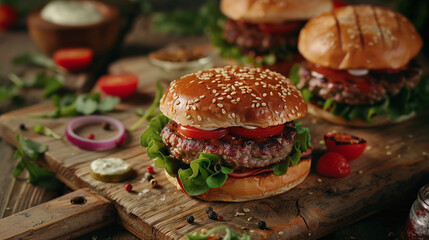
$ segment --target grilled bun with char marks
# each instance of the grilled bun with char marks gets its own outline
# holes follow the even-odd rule
[[[329,12],[324,13],[311,19],[304,27],[299,35],[298,48],[301,54],[310,62],[334,69],[397,69],[408,64],[410,60],[416,56],[422,47],[422,39],[413,25],[406,17],[401,14],[386,8],[363,5],[359,6],[350,6],[339,8]]]

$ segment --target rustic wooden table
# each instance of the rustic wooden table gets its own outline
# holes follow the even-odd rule
[[[12,171],[15,165],[13,158],[14,148],[0,138],[0,151],[2,155],[0,159],[0,209],[0,219],[15,213],[57,197],[69,191],[65,186],[61,192],[53,192],[27,183],[25,178],[12,178]],[[393,206],[385,206],[378,214],[368,217],[361,221],[323,237],[325,239],[403,239],[405,225],[410,207],[416,196],[415,194],[409,196],[405,196]],[[125,37],[121,46],[119,46],[120,51],[118,56],[113,56],[108,60],[111,62],[118,58],[126,56],[147,54],[149,50],[158,48],[168,43],[178,40],[178,38],[156,33],[150,32],[148,22],[143,18],[139,18],[136,22],[131,30]],[[21,53],[31,51],[37,51],[36,47],[29,37],[25,30],[17,30],[6,32],[0,32],[0,55],[1,77],[4,78],[11,72],[20,73],[27,71],[27,69],[11,65],[10,60],[15,56]],[[114,225],[101,229],[81,237],[78,239],[132,239],[136,237],[126,231],[119,224]],[[30,105],[44,100],[39,91],[29,91],[22,95],[20,102],[13,102],[9,101],[0,105],[0,113]],[[416,195],[418,189],[415,189]]]

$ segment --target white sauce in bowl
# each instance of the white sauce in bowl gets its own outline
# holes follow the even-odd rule
[[[41,12],[41,18],[49,22],[56,24],[74,26],[79,26],[93,24],[101,21],[104,17],[98,8],[93,4],[89,2],[77,1],[52,1],[43,8]]]

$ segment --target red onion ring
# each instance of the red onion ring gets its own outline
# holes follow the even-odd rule
[[[122,145],[126,137],[126,133],[124,125],[118,120],[114,118],[107,116],[91,115],[89,116],[77,117],[71,120],[68,124],[66,128],[66,136],[69,141],[75,145],[81,148],[91,150],[104,150],[113,148]],[[85,125],[97,123],[103,123],[105,122],[111,124],[116,127],[119,132],[115,137],[109,139],[103,140],[93,140],[81,137],[76,134],[74,130]]]

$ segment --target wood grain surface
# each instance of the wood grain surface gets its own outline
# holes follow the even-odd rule
[[[0,221],[0,239],[57,239],[72,238],[94,230],[111,223],[115,220],[115,213],[113,205],[111,202],[89,189],[84,188],[39,205],[28,209],[5,218]]]
[[[387,207],[400,197],[428,181],[429,171],[429,163],[427,154],[429,143],[429,124],[426,120],[429,113],[423,114],[405,123],[373,129],[357,129],[335,126],[309,116],[303,119],[303,125],[309,127],[313,138],[312,142],[315,149],[313,159],[317,159],[325,151],[325,147],[319,143],[324,132],[334,130],[355,134],[368,140],[368,147],[363,156],[351,163],[352,173],[347,177],[338,179],[326,178],[317,175],[313,168],[307,179],[300,185],[287,193],[271,198],[243,203],[210,203],[191,198],[178,191],[168,183],[160,168],[155,168],[155,177],[162,187],[158,189],[151,188],[148,182],[142,180],[146,167],[154,162],[147,157],[144,148],[139,145],[139,138],[144,126],[133,132],[129,132],[126,144],[120,148],[104,151],[88,151],[77,148],[66,140],[57,140],[28,131],[19,131],[19,123],[25,123],[30,130],[35,123],[41,123],[53,129],[58,133],[63,134],[67,123],[72,118],[49,119],[27,118],[28,114],[45,112],[53,109],[51,103],[46,103],[8,113],[0,117],[0,134],[6,140],[16,145],[15,136],[18,132],[40,143],[47,144],[50,148],[45,154],[45,165],[57,173],[57,177],[73,189],[89,187],[114,202],[123,226],[137,236],[147,239],[179,239],[185,233],[207,229],[220,224],[225,224],[240,232],[241,227],[248,227],[254,239],[297,239],[318,238]],[[92,160],[104,156],[120,157],[131,163],[138,176],[127,182],[133,185],[134,192],[129,193],[124,190],[125,183],[104,183],[93,179],[89,173],[89,165]],[[122,121],[126,127],[130,127],[139,118],[124,105],[110,115]],[[204,210],[207,206],[211,206],[218,214],[223,216],[225,220],[221,222],[210,220]],[[257,230],[256,225],[259,220],[265,221],[270,230]],[[194,224],[188,224],[185,219],[192,214],[196,220]],[[251,212],[244,212],[242,208],[249,208]],[[235,217],[237,212],[245,213]]]

